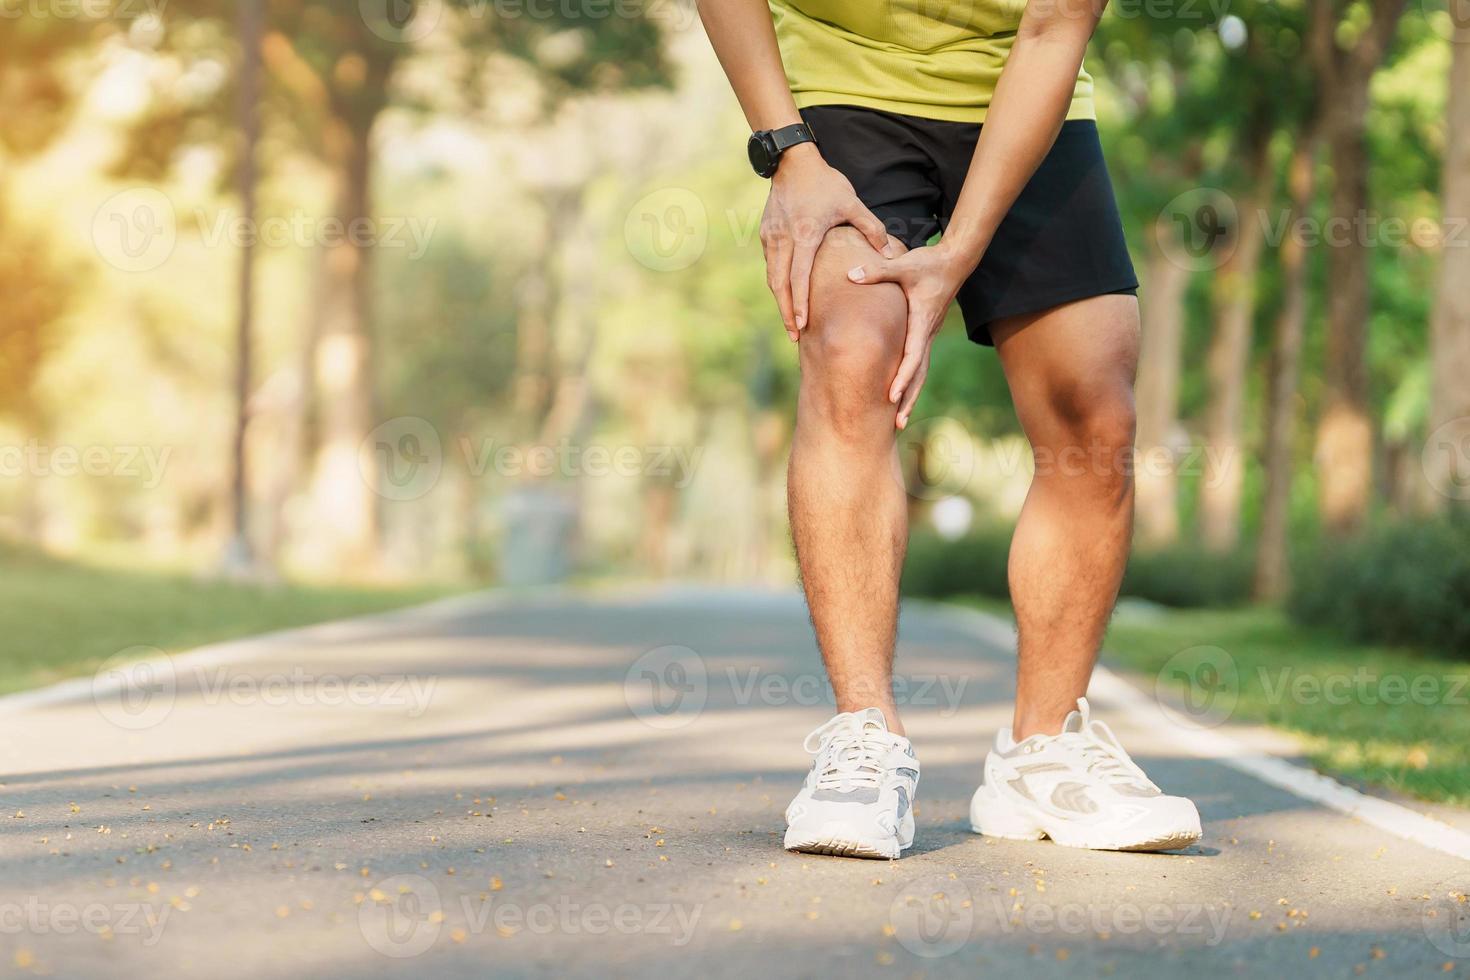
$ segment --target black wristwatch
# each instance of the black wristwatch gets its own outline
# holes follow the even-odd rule
[[[782,154],[791,147],[806,142],[816,142],[814,135],[805,123],[797,123],[779,129],[759,131],[752,134],[748,142],[748,155],[751,164],[758,176],[769,178],[776,173]]]

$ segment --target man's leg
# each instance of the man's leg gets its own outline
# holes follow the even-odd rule
[[[802,580],[818,642],[840,712],[881,707],[891,732],[903,734],[892,692],[892,665],[897,619],[899,577],[906,548],[906,502],[895,449],[895,408],[886,396],[902,355],[907,305],[898,285],[852,285],[846,271],[878,255],[854,228],[841,227],[830,231],[819,251],[813,273],[809,323],[799,343],[802,381],[788,477],[789,514]]]
[[[1135,422],[1133,390],[1139,341],[1138,303],[1131,295],[1105,295],[991,325],[1022,428],[1032,444],[1038,468],[1018,521],[1009,556],[1009,585],[1019,631],[1019,673],[1013,732],[1017,741],[1035,734],[1056,734],[1086,690],[1127,562],[1133,521],[1132,451]]]

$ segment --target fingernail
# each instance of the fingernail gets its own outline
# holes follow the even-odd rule
[[[885,257],[890,258],[895,257],[895,251],[891,243],[884,246],[882,253]]]
[[[854,282],[861,282],[865,279],[863,267],[859,266],[848,271],[848,278]]]
[[[901,391],[891,391],[890,394],[889,399],[892,404],[897,404],[901,395]]]
[[[798,314],[795,319],[798,330],[805,328],[806,322],[806,316],[803,314]]]

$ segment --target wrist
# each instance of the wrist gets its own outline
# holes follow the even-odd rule
[[[983,223],[972,219],[953,218],[948,226],[944,230],[939,245],[943,246],[955,264],[964,267],[966,276],[978,265],[986,250],[994,231],[985,231]]]
[[[783,152],[773,179],[778,181],[786,176],[826,166],[816,143],[808,141],[790,147]]]
[[[952,241],[950,234],[945,234],[935,246],[936,251],[941,255],[944,267],[948,270],[949,276],[956,283],[962,282],[970,276],[979,264],[984,252],[984,247],[973,242]]]

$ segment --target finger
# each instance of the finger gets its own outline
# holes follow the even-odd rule
[[[906,429],[913,410],[927,378],[928,364],[928,358],[924,357],[921,362],[919,369],[907,388],[905,392],[897,413],[896,424],[899,429]]]
[[[884,282],[900,282],[904,270],[899,260],[881,259],[872,260],[862,265],[850,269],[847,274],[850,281],[861,284],[868,284]]]
[[[927,349],[922,319],[911,314],[909,322],[904,354],[889,390],[889,401],[894,404],[898,404],[921,366]]]
[[[882,222],[867,208],[855,199],[842,216],[853,226],[858,229],[875,249],[886,256],[892,257],[886,229]]]
[[[777,303],[786,331],[794,342],[798,337],[793,314],[790,287],[790,268],[791,246],[789,240],[779,240],[774,242],[766,249],[767,273],[767,283]]]
[[[816,243],[808,241],[803,237],[796,241],[790,263],[790,285],[795,328],[799,331],[805,329],[807,323],[811,276],[817,250]]]

